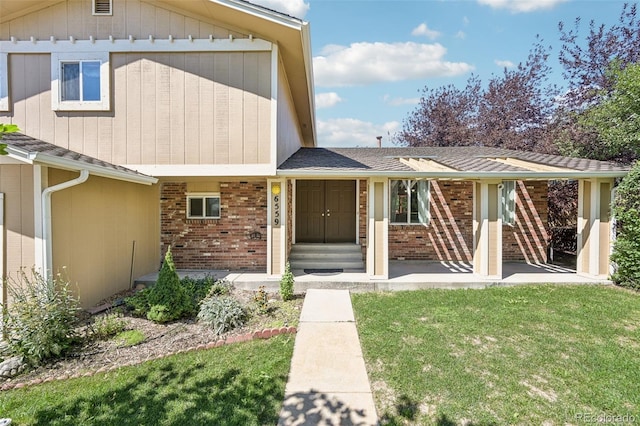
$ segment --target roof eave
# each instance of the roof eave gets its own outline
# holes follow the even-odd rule
[[[323,170],[277,170],[277,176],[294,178],[297,177],[354,177],[361,178],[363,177],[406,178],[441,179],[454,180],[488,180],[492,179],[499,180],[567,180],[596,178],[601,179],[609,179],[623,177],[629,172],[623,171],[579,171],[557,172],[428,172],[406,171],[373,171],[369,170],[363,171]]]

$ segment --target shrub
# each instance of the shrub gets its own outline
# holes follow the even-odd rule
[[[106,339],[115,335],[125,330],[127,323],[123,318],[121,313],[117,312],[112,312],[103,316],[96,318],[93,325],[93,336],[99,339]]]
[[[78,301],[71,292],[69,282],[59,274],[54,277],[46,278],[33,269],[30,276],[23,269],[19,274],[18,279],[11,279],[7,281],[7,287],[10,298],[10,305],[4,308],[4,316],[8,345],[15,353],[24,357],[27,362],[37,365],[48,359],[55,358],[63,355],[78,341],[78,335],[75,328],[78,323],[77,313],[80,309]]]
[[[192,314],[192,305],[189,296],[181,284],[180,279],[177,273],[174,265],[170,247],[166,253],[165,258],[156,283],[149,291],[147,296],[150,309],[147,315],[148,319],[158,322],[168,322]],[[154,308],[158,305],[165,307],[163,308]],[[162,319],[162,321],[156,321],[156,319]],[[153,309],[154,313],[150,314]]]
[[[221,280],[216,280],[212,286],[209,291],[208,296],[219,296],[226,295],[230,294],[233,288],[233,284],[226,279],[219,279]]]
[[[148,319],[157,323],[166,323],[178,318],[171,310],[170,308],[164,305],[158,304],[151,306],[147,314],[147,319]]]
[[[280,281],[280,293],[283,300],[287,301],[293,299],[294,287],[294,281],[295,283],[294,277],[291,271],[289,262],[287,262],[284,273]]]
[[[185,291],[191,301],[191,312],[193,313],[197,312],[199,303],[206,297],[215,281],[213,277],[207,275],[206,277],[197,279],[196,278],[186,277],[181,280],[181,284]]]
[[[258,290],[254,294],[253,298],[259,312],[264,313],[268,312],[268,296],[265,290],[265,286],[259,286]]]
[[[219,297],[208,297],[202,301],[198,315],[198,319],[213,328],[214,332],[218,335],[235,328],[242,326],[245,322],[247,314],[242,305],[235,299],[229,296],[221,296]]]
[[[151,290],[146,288],[139,291],[133,295],[129,297],[125,298],[125,302],[126,306],[133,310],[133,314],[137,316],[145,316],[149,310],[148,292]]]
[[[623,286],[640,290],[640,161],[635,163],[629,174],[623,179],[617,189],[617,194],[614,207],[614,214],[618,223],[618,233],[611,258],[614,263],[615,271],[612,278],[616,284]]]

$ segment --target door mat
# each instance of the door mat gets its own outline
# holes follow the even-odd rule
[[[304,269],[304,273],[308,274],[321,273],[342,273],[343,271],[343,269]]]

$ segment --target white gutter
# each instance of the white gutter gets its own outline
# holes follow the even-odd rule
[[[51,214],[51,197],[52,193],[66,189],[86,182],[89,176],[89,170],[83,168],[77,178],[46,188],[42,192],[42,206],[43,210],[42,229],[42,236],[44,240],[42,257],[44,268],[43,275],[48,278],[52,272],[52,237]]]

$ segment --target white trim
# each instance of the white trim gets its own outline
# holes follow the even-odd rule
[[[171,36],[167,39],[157,39],[150,35],[149,38],[137,40],[131,36],[127,39],[115,39],[111,35],[109,39],[100,39],[78,40],[71,38],[67,40],[56,40],[53,36],[48,40],[20,40],[8,41],[0,41],[0,51],[7,53],[69,53],[84,52],[117,53],[152,52],[210,52],[271,51],[273,46],[271,42],[255,38],[247,39],[235,39],[231,38],[219,39],[214,38],[198,39],[194,38],[178,39]]]
[[[281,270],[280,277],[284,273],[286,265],[287,255],[286,251],[287,245],[287,222],[288,218],[287,213],[288,207],[287,203],[288,197],[286,179],[280,181],[281,195],[281,200],[282,206],[281,211],[281,241],[280,272]]]
[[[287,235],[286,231],[287,225],[287,195],[286,180],[276,179],[268,179],[267,182],[267,266],[267,275],[274,277],[279,277],[284,273],[286,262],[286,251]],[[280,228],[280,257],[278,261],[280,268],[280,274],[274,274],[272,266],[273,262],[273,231],[272,222],[273,194],[272,189],[274,185],[280,185],[280,201],[281,205],[280,212],[281,212],[279,230]]]
[[[192,193],[188,192],[184,195],[186,195],[187,206],[186,210],[186,218],[189,219],[201,220],[216,219],[221,219],[222,209],[220,192],[200,193]],[[218,198],[218,216],[206,216],[206,198]],[[191,216],[190,199],[201,199],[203,202],[202,208],[203,210],[203,216]]]
[[[148,165],[130,164],[129,163],[121,166],[130,169],[149,176],[172,177],[177,177],[204,176],[213,177],[217,176],[234,177],[274,176],[273,170],[271,164],[220,164],[216,165],[212,164],[200,165],[188,164],[190,165],[164,165],[152,164]]]
[[[272,169],[272,174],[276,174],[278,163],[278,80],[279,76],[278,72],[279,68],[279,50],[277,44],[273,44],[271,54],[271,114],[270,118],[271,122],[270,135],[270,165]]]
[[[294,29],[299,29],[305,22],[295,18],[270,10],[264,8],[247,2],[239,2],[232,0],[210,0],[241,12],[263,19]]]
[[[359,217],[360,213],[359,198],[360,187],[359,185],[360,181],[357,179],[355,179],[356,189],[355,199],[356,207],[355,211],[356,216],[355,233],[355,242],[358,246],[360,244],[359,231]]]
[[[611,256],[613,253],[614,246],[617,236],[616,232],[617,226],[617,222],[616,218],[614,214],[613,208],[615,204],[615,199],[617,191],[617,187],[614,186],[615,182],[611,182],[611,188],[609,214],[610,223],[609,236],[609,275],[612,275],[616,272],[613,265],[611,261]]]
[[[296,244],[296,219],[297,215],[296,208],[296,199],[297,195],[296,186],[296,178],[290,179],[292,187],[292,217],[290,218],[292,227],[292,244]]]
[[[601,182],[598,180],[592,180],[591,185],[590,223],[589,244],[589,274],[593,276],[599,276],[600,256],[600,218],[601,190],[600,191]]]
[[[301,29],[302,47],[307,80],[308,93],[310,108],[310,112],[313,142],[313,146],[317,146],[317,135],[315,109],[315,90],[313,70],[310,29],[310,25],[308,22],[304,22]]]
[[[0,111],[9,111],[9,105],[8,82],[9,78],[8,65],[8,54],[4,51],[0,53]]]
[[[578,181],[579,188],[578,189],[578,204],[577,211],[578,209],[577,228],[577,244],[576,267],[576,271],[579,273],[583,273],[587,272],[583,270],[584,256],[584,233],[585,225],[586,220],[584,216],[584,184],[586,180],[582,179]]]
[[[479,244],[480,243],[481,260],[480,271],[481,275],[485,276],[489,276],[489,250],[490,246],[489,241],[489,220],[488,185],[487,183],[481,183],[480,193],[481,191],[481,203],[480,210],[481,214],[480,223],[481,232]]]
[[[94,52],[75,52],[71,53],[63,52],[55,52],[51,54],[51,106],[53,111],[106,111],[110,110],[110,70],[109,53],[105,51],[101,52]],[[91,61],[100,61],[100,101],[63,101],[61,98],[61,69],[62,63],[69,62],[88,62]]]
[[[367,259],[366,270],[368,275],[373,279],[388,279],[389,254],[388,239],[389,217],[389,199],[388,195],[389,191],[388,179],[370,179],[368,187],[368,223],[369,221],[367,240]],[[383,271],[382,275],[375,275],[375,267],[376,263],[375,254],[376,249],[375,230],[375,183],[382,183],[383,187],[382,193],[383,219],[383,233],[382,237],[383,251]]]
[[[477,181],[486,179],[501,180],[569,180],[595,178],[613,178],[626,176],[629,171],[579,171],[557,172],[467,172],[444,172],[392,171],[359,171],[351,170],[347,171],[336,169],[334,170],[324,170],[320,173],[316,170],[278,170],[276,175],[284,177],[295,177],[302,178],[315,177],[327,179],[332,178],[352,179],[366,177],[398,179],[415,179],[420,178],[434,180],[458,180]]]
[[[497,261],[496,278],[502,279],[503,261],[503,236],[502,227],[503,223],[502,218],[502,208],[501,195],[503,188],[503,182],[497,185],[496,195],[497,209],[497,234],[498,232],[497,241],[496,253]],[[516,189],[517,182],[514,181],[514,197],[517,192]],[[515,199],[514,200],[514,210],[515,208]],[[514,213],[515,216],[515,210]]]

